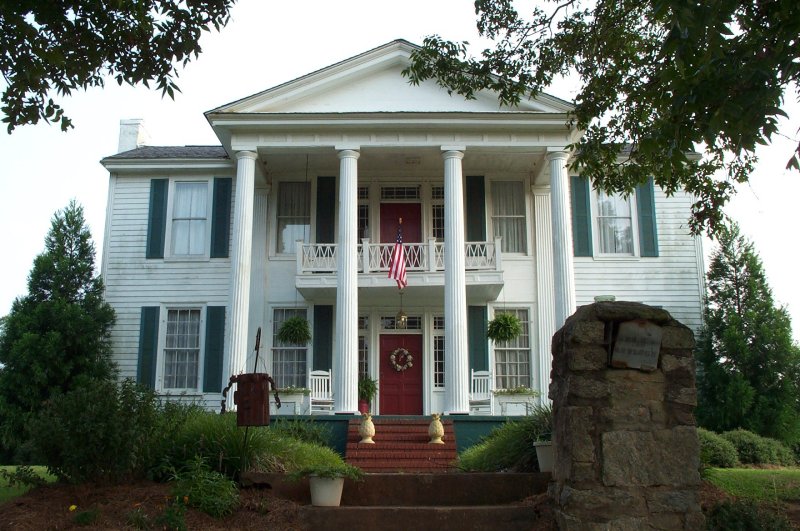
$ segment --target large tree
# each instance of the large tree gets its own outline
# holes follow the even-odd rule
[[[763,269],[762,263],[751,242],[741,235],[737,225],[721,231],[718,246],[712,256],[708,274],[705,326],[698,342],[699,388],[698,422],[709,429],[721,431],[742,427],[763,435],[780,439],[790,444],[800,442],[800,348],[793,343],[790,317],[785,308],[776,306]]]
[[[785,89],[800,78],[800,2],[789,0],[546,0],[528,16],[520,16],[512,0],[475,0],[479,33],[495,43],[476,58],[468,53],[468,43],[448,41],[436,36],[427,37],[406,72],[413,84],[434,77],[441,86],[470,98],[482,89],[498,90],[500,103],[513,105],[546,89],[556,76],[575,73],[580,83],[569,125],[586,132],[576,145],[574,165],[597,186],[609,192],[630,192],[650,176],[669,194],[683,188],[697,197],[690,224],[695,231],[716,231],[724,222],[722,208],[735,190],[735,183],[746,182],[756,161],[755,146],[766,143],[776,131]],[[800,145],[788,164],[796,169],[800,164]],[[630,146],[630,156],[621,161],[619,152],[624,145]]]
[[[110,331],[114,321],[114,310],[104,301],[102,280],[95,273],[95,249],[84,220],[83,209],[73,201],[62,211],[57,212],[52,219],[51,228],[45,239],[45,251],[35,258],[28,280],[28,294],[16,299],[0,330],[0,420],[0,441],[12,447],[24,440],[26,424],[54,392],[66,393],[80,383],[115,378],[115,370],[110,355]]]
[[[173,78],[177,77],[176,67],[187,63],[201,52],[199,37],[211,26],[218,30],[228,22],[233,0],[69,0],[57,2],[50,0],[0,0],[0,70],[7,84],[2,95],[2,109],[9,134],[18,125],[35,124],[40,120],[59,122],[64,131],[71,126],[71,120],[65,115],[61,106],[52,99],[53,94],[68,95],[74,90],[103,85],[105,76],[110,76],[120,84],[155,83],[162,93],[172,97],[178,88]]]

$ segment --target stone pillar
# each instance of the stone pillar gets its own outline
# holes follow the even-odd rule
[[[537,288],[538,359],[536,376],[535,380],[536,390],[541,393],[541,401],[547,401],[552,360],[550,351],[552,337],[556,330],[555,306],[552,294],[554,293],[553,266],[553,242],[551,218],[551,196],[549,187],[533,187],[534,205],[535,251],[536,255],[535,268]]]
[[[693,411],[696,404],[694,340],[691,330],[673,319],[665,310],[630,302],[603,302],[581,307],[553,337],[553,360],[550,396],[553,402],[555,465],[550,490],[555,503],[555,515],[560,530],[611,529],[655,529],[688,530],[704,529],[704,518],[698,502],[699,476],[699,444]],[[651,358],[639,369],[636,361]]]
[[[556,326],[562,326],[565,321],[575,310],[574,268],[573,263],[573,247],[569,185],[569,177],[566,164],[569,155],[563,151],[548,152],[547,158],[550,164],[552,225],[553,260],[555,307],[555,320]]]
[[[445,200],[445,239],[444,252],[445,294],[444,304],[445,324],[445,372],[446,392],[445,409],[448,414],[469,414],[469,383],[465,259],[465,220],[463,202],[463,181],[462,170],[463,148],[443,147]]]
[[[251,262],[253,231],[254,181],[256,153],[251,151],[240,151],[236,153],[237,163],[236,189],[234,206],[233,235],[231,262],[231,289],[230,334],[228,338],[228,376],[245,372],[248,352],[248,336],[250,287],[251,279]],[[228,401],[232,407],[232,392]]]
[[[333,363],[333,380],[334,412],[341,414],[357,414],[358,358],[358,269],[357,244],[358,240],[357,219],[357,163],[360,153],[355,149],[340,149],[338,155],[340,162],[339,197],[338,205],[339,219],[339,233],[337,251],[337,285],[335,325],[336,347]]]
[[[266,246],[268,221],[267,216],[267,206],[270,186],[256,188],[254,199],[252,253],[252,272],[251,279],[249,329],[254,331],[261,327],[262,331],[262,337],[256,372],[267,372],[267,365],[265,344],[267,335],[272,331],[266,329],[266,324],[269,320],[265,318],[265,299],[267,250]],[[255,337],[253,331],[248,339],[249,343],[248,356],[246,367],[247,371],[251,371],[255,362]]]

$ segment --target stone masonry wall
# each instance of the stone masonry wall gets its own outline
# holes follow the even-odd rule
[[[600,302],[580,308],[553,337],[550,397],[553,402],[555,465],[551,487],[559,528],[563,530],[695,530],[704,528],[704,519],[698,503],[699,473],[699,445],[693,412],[696,403],[695,366],[693,356],[694,338],[690,329],[676,321],[664,310],[629,302]],[[643,320],[661,327],[661,340],[657,368],[645,370],[611,367],[611,354],[620,322]]]

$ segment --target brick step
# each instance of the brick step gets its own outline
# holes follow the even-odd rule
[[[377,449],[373,450],[356,450],[349,452],[347,456],[350,460],[359,458],[386,459],[396,459],[401,460],[419,458],[426,458],[451,459],[453,455],[453,451],[447,452],[423,451],[410,451],[382,450]]]
[[[522,530],[529,531],[539,516],[539,511],[536,507],[520,505],[514,506],[499,506],[447,507],[323,507],[303,506],[299,513],[302,529],[346,529],[356,531],[362,530],[405,531],[412,529],[417,530],[458,531],[482,529],[517,531]]]
[[[381,448],[382,449],[395,449],[399,450],[404,449],[428,449],[433,451],[440,450],[449,450],[456,447],[455,441],[447,441],[443,444],[431,444],[427,441],[423,442],[407,441],[388,441],[381,439],[374,439],[374,444],[355,442],[352,441],[347,443],[346,447],[348,450]]]
[[[457,507],[514,504],[531,496],[545,493],[551,477],[550,473],[465,473],[457,471],[453,473],[367,473],[362,481],[354,482],[350,480],[345,481],[342,500],[342,506],[382,506],[390,503],[396,507],[449,506]],[[289,480],[285,475],[248,472],[242,474],[241,480],[243,487],[255,487],[270,488],[274,495],[304,504],[310,504],[310,493],[307,479]],[[462,529],[476,529],[470,525]],[[430,529],[426,525],[418,529]],[[328,529],[339,529],[329,525]],[[406,529],[416,529],[412,525]]]

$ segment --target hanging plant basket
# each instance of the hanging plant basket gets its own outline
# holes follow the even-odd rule
[[[283,322],[280,327],[277,334],[277,339],[283,343],[294,344],[303,344],[308,343],[311,339],[311,333],[308,321],[302,317],[291,317]]]
[[[516,315],[509,313],[499,313],[489,322],[487,332],[487,337],[496,343],[502,341],[510,341],[518,337],[522,332],[522,324],[520,320]]]

